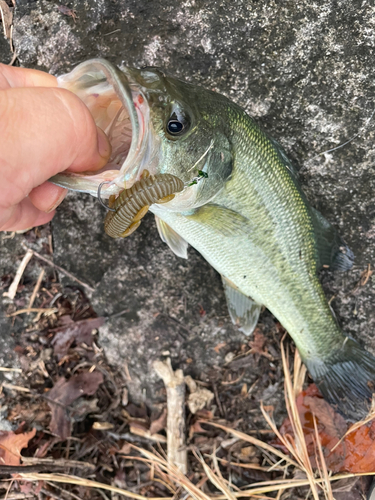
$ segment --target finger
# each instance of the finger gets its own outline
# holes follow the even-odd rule
[[[0,215],[3,222],[2,224],[0,220],[0,231],[17,231],[26,229],[47,223],[53,218],[55,212],[46,213],[39,210],[32,204],[30,198],[25,198],[22,202],[8,209]]]
[[[41,71],[14,67],[3,64],[0,63],[0,89],[23,87],[57,87],[57,79],[52,75]]]
[[[0,163],[2,175],[2,186],[1,197],[11,205],[22,200],[34,187],[38,186],[57,173],[68,169],[72,171],[92,171],[103,167],[109,158],[111,150],[108,140],[103,132],[98,129],[88,109],[79,98],[67,90],[55,88],[23,88],[0,91],[0,108],[1,112],[0,129],[1,144],[0,153]]]
[[[65,189],[49,182],[46,182],[41,185],[33,189],[29,194],[29,198],[35,207],[44,212],[48,213],[55,209],[62,202],[65,197],[67,193],[67,189]]]

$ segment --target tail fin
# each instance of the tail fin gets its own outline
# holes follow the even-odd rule
[[[352,339],[346,338],[342,347],[331,354],[328,359],[322,360],[304,360],[307,367],[316,384],[327,401],[340,413],[349,420],[357,421],[363,419],[369,411],[373,393],[375,393],[375,358]]]

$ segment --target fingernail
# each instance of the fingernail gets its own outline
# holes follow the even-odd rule
[[[67,193],[67,189],[64,189],[62,192],[53,204],[49,209],[45,210],[45,213],[49,213],[56,209],[64,199]]]
[[[98,144],[98,151],[101,157],[107,159],[108,159],[111,153],[111,146],[107,137],[103,130],[98,127],[97,126]]]

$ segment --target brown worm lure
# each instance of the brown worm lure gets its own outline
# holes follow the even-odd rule
[[[175,193],[182,191],[184,187],[184,183],[178,178],[170,174],[162,174],[150,175],[146,169],[141,179],[135,183],[132,187],[121,192],[117,198],[110,197],[109,201],[109,205],[112,210],[107,213],[104,224],[105,233],[114,238],[129,236],[140,226],[141,220],[145,215],[152,204],[157,203],[165,203],[173,199]]]

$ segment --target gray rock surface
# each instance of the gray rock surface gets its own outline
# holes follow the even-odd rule
[[[225,94],[246,109],[266,131],[282,144],[291,158],[301,167],[301,180],[309,201],[337,226],[356,256],[355,267],[350,273],[333,275],[325,271],[322,276],[327,296],[335,296],[332,305],[345,331],[365,344],[371,352],[375,352],[375,284],[372,279],[355,294],[351,293],[363,270],[375,264],[375,220],[374,119],[374,76],[375,8],[367,1],[329,1],[325,2],[260,0],[256,2],[220,0],[194,1],[76,0],[68,5],[76,10],[77,20],[60,12],[57,3],[44,0],[33,2],[22,0],[15,11],[14,40],[21,64],[59,74],[92,57],[102,56],[117,64],[159,66],[179,77]],[[151,370],[152,360],[169,351],[174,362],[197,376],[220,364],[229,347],[217,353],[212,348],[224,340],[238,344],[245,341],[229,322],[219,278],[195,251],[190,249],[188,262],[178,260],[158,238],[152,218],[147,218],[132,237],[124,241],[112,241],[104,235],[102,227],[104,212],[95,200],[85,195],[71,195],[62,205],[53,223],[56,262],[96,288],[91,300],[99,313],[110,317],[99,338],[110,360],[121,365],[128,364],[132,380],[130,386],[133,397],[150,402],[158,386]],[[8,63],[9,55],[1,53],[1,60]],[[261,321],[268,323],[270,319],[266,312]],[[249,384],[257,375],[249,373]],[[331,150],[352,139],[346,146]]]

